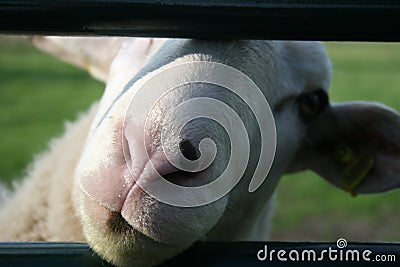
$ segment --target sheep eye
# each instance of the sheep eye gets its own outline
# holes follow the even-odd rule
[[[302,94],[298,97],[299,109],[300,116],[306,119],[309,119],[319,114],[320,113],[328,106],[329,102],[328,96],[324,90],[320,89],[310,93],[306,93]]]

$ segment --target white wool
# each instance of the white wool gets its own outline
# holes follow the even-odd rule
[[[62,136],[51,141],[48,151],[36,156],[34,161],[30,166],[27,177],[19,184],[16,185],[15,194],[4,200],[3,207],[0,212],[0,237],[2,241],[84,241],[80,223],[76,213],[73,207],[72,192],[73,184],[73,174],[90,126],[97,109],[97,103],[91,107],[87,113],[81,115],[77,121],[73,123],[66,123],[65,132]]]

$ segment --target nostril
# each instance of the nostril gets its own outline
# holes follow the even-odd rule
[[[180,150],[184,157],[190,160],[196,160],[199,158],[199,154],[197,150],[190,141],[186,139],[182,139],[179,144]]]

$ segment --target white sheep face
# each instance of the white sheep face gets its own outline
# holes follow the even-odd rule
[[[156,40],[145,38],[33,37],[32,41],[37,46],[67,61],[86,69],[96,77],[108,83],[99,105],[94,107],[71,127],[47,155],[35,163],[35,169],[41,171],[29,177],[0,215],[9,221],[22,220],[26,223],[9,233],[9,228],[2,236],[30,236],[31,240],[43,240],[51,229],[52,235],[46,239],[83,241],[82,232],[92,248],[105,259],[119,266],[152,266],[178,254],[197,240],[233,241],[237,240],[258,241],[267,240],[270,213],[273,208],[273,192],[281,174],[309,168],[334,185],[352,194],[381,192],[400,187],[400,170],[398,162],[400,151],[400,117],[397,112],[380,104],[360,101],[337,104],[329,103],[327,92],[330,81],[330,64],[322,44],[315,42],[170,40]],[[60,202],[53,201],[43,209],[45,223],[33,221],[47,226],[32,233],[30,209],[17,203],[26,202],[26,195],[32,196],[33,207],[48,190],[53,197],[63,191]],[[46,216],[54,218],[55,214],[61,214],[69,219],[64,224],[54,225],[48,222]],[[235,75],[221,74],[221,63],[238,71]],[[206,118],[186,119],[205,113],[218,116],[218,122]],[[182,80],[192,82],[182,84],[166,94],[159,88],[167,88]],[[183,191],[171,191],[168,185],[174,184],[185,186]],[[195,83],[200,78],[207,81],[217,79],[220,83]],[[225,87],[241,88],[240,94],[234,94]],[[251,84],[237,78],[245,74]],[[37,188],[47,188],[44,194],[37,194]],[[267,99],[271,109],[267,110],[262,99]],[[170,74],[167,70],[180,68],[179,72]],[[257,119],[270,117],[266,124]],[[269,160],[261,155],[276,154]],[[81,148],[82,138],[86,138],[85,148]],[[47,169],[48,162],[55,159],[54,164]],[[259,169],[263,179],[256,180]],[[226,173],[227,180],[222,180],[219,176]],[[59,203],[68,208],[60,211]],[[208,103],[196,101],[205,97]],[[173,182],[160,185],[160,180]],[[86,127],[91,121],[91,129],[87,132]],[[152,103],[149,113],[146,104]],[[217,191],[227,187],[231,191]],[[244,161],[246,168],[240,173]],[[266,136],[277,137],[270,141]],[[97,106],[97,116],[92,117]],[[273,135],[262,135],[268,131]],[[74,175],[72,188],[70,179]],[[59,168],[60,164],[68,168]]]
[[[298,114],[295,100],[298,95],[319,90],[327,91],[330,80],[330,64],[322,45],[318,43],[267,42],[261,41],[216,42],[185,40],[172,40],[166,42],[134,79],[136,67],[134,43],[117,55],[111,68],[106,91],[102,100],[76,173],[76,180],[80,187],[78,207],[87,239],[96,251],[108,260],[119,265],[126,265],[132,261],[139,265],[149,265],[157,263],[180,252],[197,240],[207,238],[222,238],[225,231],[233,227],[241,227],[231,239],[251,238],[252,226],[259,218],[258,214],[266,206],[278,179],[294,156],[301,143],[306,128]],[[132,98],[147,80],[151,78],[155,70],[197,61],[206,61],[226,64],[243,72],[256,83],[274,110],[278,136],[277,153],[270,175],[256,192],[250,194],[247,189],[254,170],[260,138],[259,127],[250,110],[241,99],[222,87],[208,84],[185,85],[166,95],[157,102],[147,119],[147,124],[144,130],[134,123],[136,118],[142,116],[141,110],[135,106],[128,109]],[[226,167],[230,159],[231,145],[226,132],[215,122],[199,119],[189,122],[180,133],[175,129],[165,127],[168,111],[183,102],[198,97],[206,97],[220,100],[234,109],[245,124],[252,150],[249,165],[242,180],[229,194],[209,204],[196,207],[177,207],[159,201],[146,193],[137,184],[138,179],[151,184],[157,177],[154,172],[159,172],[170,181],[183,186],[199,186],[213,181]],[[193,160],[199,157],[199,142],[208,137],[216,143],[218,152],[212,165],[203,171],[195,173],[177,171],[167,160],[164,152],[174,155],[180,151],[189,159]],[[202,106],[188,105],[172,118],[172,125],[186,114],[196,113]],[[180,75],[188,77],[200,73],[213,75],[209,70],[196,67],[189,67]],[[183,192],[173,198],[186,200],[192,198],[191,194]],[[240,222],[237,214],[247,214],[247,220]],[[149,156],[156,169],[148,168]],[[164,131],[165,143],[160,141]],[[237,213],[230,214],[229,209],[234,209]],[[208,153],[206,148],[201,156]],[[238,173],[233,169],[232,174]]]

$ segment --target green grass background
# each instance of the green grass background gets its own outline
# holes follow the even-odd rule
[[[48,55],[44,54],[17,38],[3,36],[0,40],[0,180],[10,184],[13,179],[23,178],[25,168],[36,154],[46,149],[49,139],[62,133],[64,120],[73,120],[79,112],[84,111],[95,100],[101,96],[104,85],[94,80],[85,72],[63,63]],[[341,237],[351,240],[380,241],[400,241],[400,191],[377,195],[353,197],[333,187],[311,172],[303,172],[299,174],[284,176],[278,188],[278,205],[270,237],[275,240],[326,240],[331,241]],[[382,102],[400,111],[400,45],[387,43],[374,44],[368,43],[327,43],[326,46],[333,63],[333,78],[331,90],[332,101],[369,100]]]

